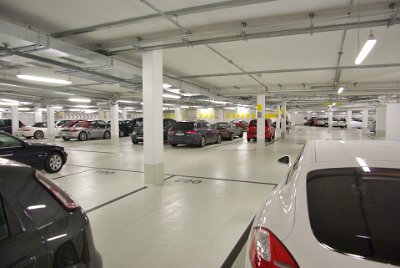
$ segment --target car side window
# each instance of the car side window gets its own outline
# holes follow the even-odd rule
[[[92,122],[89,124],[89,128],[97,128],[98,125],[96,124],[98,123]]]
[[[0,133],[0,148],[20,147],[23,147],[22,142],[19,140],[11,136]]]
[[[10,237],[7,220],[3,203],[2,197],[0,194],[0,241],[2,241]]]

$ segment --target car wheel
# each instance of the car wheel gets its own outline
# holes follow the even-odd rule
[[[119,133],[119,137],[124,137],[125,136],[125,132],[122,130],[120,130]]]
[[[272,136],[266,139],[268,140],[266,141],[271,142],[272,138]]]
[[[80,132],[78,136],[78,140],[80,141],[84,141],[87,140],[88,137],[86,132]]]
[[[177,144],[175,143],[170,143],[172,147],[177,147]]]
[[[204,147],[206,144],[206,140],[204,136],[202,136],[200,140],[199,146],[202,147]]]
[[[328,123],[326,123],[325,122],[324,127],[328,127]]]
[[[37,139],[43,139],[44,137],[44,133],[41,131],[39,130],[34,133],[34,138]]]
[[[230,133],[229,139],[232,140],[234,139],[233,133]]]
[[[218,135],[216,143],[219,144],[222,142],[222,136],[220,135]],[[231,135],[232,137],[232,134]]]
[[[61,154],[62,153],[56,152],[51,152],[46,159],[45,166],[45,170],[49,173],[55,173],[62,169],[63,163],[63,158]]]
[[[71,138],[63,137],[62,136],[63,140],[67,141],[71,140],[69,139]]]
[[[247,141],[250,142],[251,140],[251,138],[247,138]]]
[[[242,131],[239,136],[241,139],[243,136],[243,131]]]
[[[111,138],[111,134],[110,131],[105,131],[103,135],[103,139],[110,139]]]

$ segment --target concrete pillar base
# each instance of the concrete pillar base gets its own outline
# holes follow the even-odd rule
[[[111,138],[111,144],[114,145],[118,145],[119,143],[119,136],[112,135]]]
[[[163,163],[158,163],[160,164],[144,164],[144,183],[147,185],[154,185],[156,186],[163,185],[164,181],[163,173],[164,175]]]
[[[386,135],[386,131],[384,130],[376,130],[376,137],[385,137]]]

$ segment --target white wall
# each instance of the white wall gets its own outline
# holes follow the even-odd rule
[[[387,104],[386,123],[386,138],[387,140],[400,141],[400,122],[399,118],[400,114],[400,103],[389,103]]]

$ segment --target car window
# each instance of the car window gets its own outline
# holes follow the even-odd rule
[[[97,121],[97,126],[100,128],[106,128],[107,127],[107,123],[104,121]]]
[[[369,167],[368,171],[363,172],[361,168],[346,168],[328,169],[311,171],[307,176],[307,198],[310,224],[314,234],[318,241],[332,249],[343,253],[355,255],[376,261],[396,265],[400,265],[400,233],[399,229],[400,221],[400,169],[389,169]]]
[[[250,126],[257,126],[257,120],[253,120],[250,122]]]
[[[0,148],[20,147],[22,147],[23,146],[21,141],[16,138],[12,136],[7,135],[2,133],[0,133]]]
[[[99,125],[95,122],[90,122],[89,124],[89,128],[97,128],[98,126]]]
[[[10,236],[9,233],[8,225],[4,207],[2,197],[0,194],[0,241],[1,241],[8,238]]]
[[[193,130],[194,128],[194,122],[177,122],[172,128],[172,130],[176,131],[177,130],[185,130],[183,131],[189,130]]]

